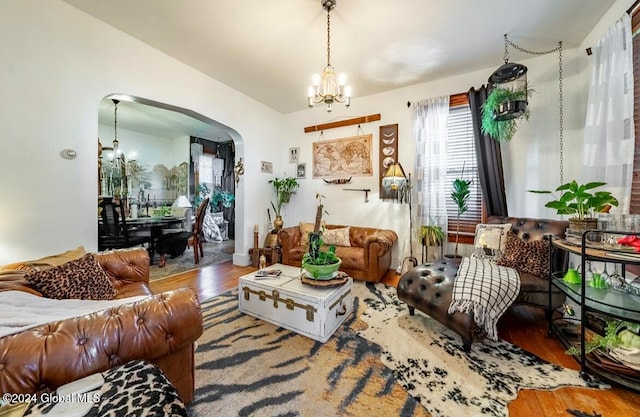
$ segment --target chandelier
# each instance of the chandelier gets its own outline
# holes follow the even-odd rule
[[[328,113],[332,111],[332,105],[334,102],[345,103],[347,109],[350,105],[351,95],[351,87],[346,85],[346,77],[343,73],[338,77],[335,70],[330,63],[330,11],[336,7],[336,0],[321,0],[322,6],[327,12],[327,64],[320,75],[315,74],[312,79],[312,85],[308,89],[308,106],[312,107],[316,104],[324,102],[326,104]]]
[[[114,104],[114,131],[113,150],[114,158],[115,160],[118,156],[119,152],[119,143],[117,135],[117,109],[119,101],[120,100],[113,99],[112,100]]]

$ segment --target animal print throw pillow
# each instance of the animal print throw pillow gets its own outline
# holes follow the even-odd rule
[[[527,273],[544,278],[548,278],[549,268],[549,242],[545,239],[526,242],[518,238],[516,234],[509,230],[507,238],[504,255],[496,263],[499,265],[510,267],[515,269],[519,272]]]
[[[98,262],[92,254],[86,254],[80,258],[46,270],[31,272],[25,276],[26,280],[45,297],[55,299],[74,299],[107,300],[113,299],[116,293],[114,286]]]

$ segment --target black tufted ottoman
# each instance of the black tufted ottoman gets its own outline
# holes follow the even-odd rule
[[[457,312],[450,315],[447,311],[451,302],[453,285],[461,259],[444,259],[420,265],[407,272],[401,279],[397,287],[397,294],[399,299],[408,305],[410,315],[414,315],[416,308],[462,336],[464,351],[470,351],[472,342],[485,338],[485,331],[477,325],[471,315],[465,313]]]

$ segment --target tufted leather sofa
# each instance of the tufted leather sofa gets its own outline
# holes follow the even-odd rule
[[[416,308],[449,328],[461,336],[465,351],[469,350],[473,342],[483,339],[486,335],[483,329],[477,326],[472,315],[459,312],[452,314],[447,313],[451,301],[453,286],[460,260],[456,259],[444,259],[418,266],[406,273],[401,279],[397,288],[398,298],[408,304],[410,315],[414,314]],[[523,241],[539,240],[551,235],[563,237],[568,226],[568,221],[527,218],[491,216],[487,223],[494,224],[511,223],[513,232]],[[514,304],[525,304],[545,309],[547,317],[564,302],[564,295],[554,287],[551,293],[551,310],[549,310],[549,284],[548,277],[542,277],[520,272],[521,290]],[[568,262],[568,252],[554,248],[551,260],[551,270],[566,270]]]
[[[342,261],[340,270],[348,274],[355,279],[372,282],[379,282],[390,268],[392,247],[398,238],[397,234],[392,230],[350,226],[349,235],[351,247],[341,246],[336,246],[336,254]],[[298,226],[281,229],[278,236],[281,245],[283,265],[301,266],[302,258],[308,248],[301,244],[302,234]],[[326,229],[344,228],[348,226],[336,225],[325,225]]]
[[[193,290],[185,288],[153,295],[148,286],[149,274],[149,257],[146,249],[140,248],[109,251],[95,254],[96,258],[114,284],[117,291],[116,298],[149,295],[142,300],[76,318],[53,322],[0,338],[0,393],[25,393],[52,392],[59,386],[93,373],[100,372],[136,359],[147,360],[161,368],[178,391],[185,404],[194,398],[194,341],[204,332],[199,300]],[[31,267],[23,265],[12,272],[0,274],[0,290],[19,290],[41,295],[22,277]]]

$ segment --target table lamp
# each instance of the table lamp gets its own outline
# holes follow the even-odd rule
[[[182,195],[181,195],[174,201],[171,207],[174,208],[191,208],[192,206],[191,202],[190,202],[186,196]]]

